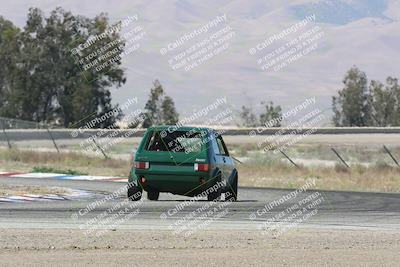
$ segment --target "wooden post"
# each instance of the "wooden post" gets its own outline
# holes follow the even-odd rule
[[[50,136],[56,149],[58,153],[60,153],[59,149],[52,134],[51,133],[48,127],[46,127],[46,129]]]
[[[282,153],[295,167],[296,167],[300,169],[300,167],[286,154],[281,150],[279,150],[281,154]]]
[[[109,159],[109,158],[102,148],[99,146],[95,140],[96,139],[92,139],[92,140],[96,146],[101,152],[105,158],[105,159]]]
[[[233,159],[234,160],[241,164],[243,164],[243,162],[242,162],[236,158],[231,156]]]
[[[9,139],[7,134],[5,130],[4,121],[2,121],[2,126],[4,135],[7,141],[7,142],[9,149],[12,149],[12,147]]]
[[[347,168],[351,168],[349,166],[345,161],[334,148],[331,148],[331,149],[341,161]]]
[[[388,148],[384,145],[383,146],[384,150],[385,150],[396,164],[399,168],[400,166],[400,165],[398,161],[396,159],[392,154]]]

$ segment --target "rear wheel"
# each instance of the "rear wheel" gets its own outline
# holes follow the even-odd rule
[[[133,185],[130,183],[128,184],[127,193],[128,199],[132,201],[137,201],[141,199],[142,195],[142,188],[138,186]]]
[[[229,187],[225,196],[225,201],[237,201],[238,183],[238,176],[236,175],[233,180],[232,184],[227,185],[229,186]]]
[[[159,196],[159,192],[157,191],[148,191],[147,194],[148,199],[151,200],[158,200]]]
[[[222,188],[219,186],[216,191],[214,191],[208,194],[207,196],[207,200],[210,201],[216,201],[220,199],[221,197]],[[221,182],[221,174],[219,174],[216,179],[217,180],[216,184],[218,184],[218,182]]]

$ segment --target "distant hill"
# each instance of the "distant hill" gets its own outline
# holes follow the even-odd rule
[[[262,107],[257,105],[262,100],[271,100],[287,109],[308,97],[316,96],[318,106],[322,109],[329,107],[331,98],[341,86],[341,81],[346,71],[355,64],[371,78],[384,80],[388,75],[399,76],[400,70],[400,22],[400,1],[357,0],[335,1],[279,1],[251,0],[215,1],[211,0],[193,1],[184,0],[178,1],[153,0],[113,1],[98,0],[91,3],[84,1],[18,1],[2,1],[1,15],[20,26],[24,24],[28,6],[36,6],[48,12],[58,6],[86,16],[93,16],[105,10],[113,21],[135,14],[139,16],[139,23],[146,31],[140,50],[130,55],[124,60],[128,81],[124,87],[113,91],[114,100],[123,103],[127,97],[134,95],[139,97],[139,101],[144,105],[153,80],[157,78],[162,82],[167,93],[172,96],[181,115],[190,114],[192,110],[201,108],[222,95],[226,95],[230,103],[239,109],[242,104],[252,105],[257,109]],[[269,36],[287,28],[311,14],[316,14],[316,22],[325,33],[317,49],[278,72],[263,72],[256,63],[257,58],[249,54],[249,49]],[[167,61],[169,57],[160,55],[160,49],[181,36],[198,28],[217,16],[226,14],[228,23],[235,33],[228,49],[192,71],[172,70]]]

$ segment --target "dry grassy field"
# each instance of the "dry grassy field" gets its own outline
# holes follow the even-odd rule
[[[297,188],[305,183],[305,179],[316,178],[316,189],[361,191],[384,192],[400,192],[400,170],[382,148],[383,143],[388,145],[394,156],[400,158],[400,138],[396,135],[386,135],[384,139],[371,136],[363,136],[332,135],[328,136],[312,136],[286,149],[285,152],[300,168],[295,167],[280,153],[262,152],[253,138],[237,136],[235,137],[227,136],[226,140],[232,156],[239,159],[242,163],[236,163],[239,171],[239,186],[286,188]],[[111,154],[112,158],[108,159],[86,155],[77,150],[59,153],[41,149],[12,149],[0,148],[0,171],[43,172],[55,172],[126,177],[130,171],[132,153],[126,153],[136,145],[138,140],[130,143],[128,139],[117,148],[122,152],[115,151]],[[346,168],[343,164],[331,150],[332,146],[338,151],[351,168]]]

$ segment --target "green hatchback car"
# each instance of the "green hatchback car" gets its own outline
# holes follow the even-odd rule
[[[128,187],[128,198],[133,201],[141,200],[143,190],[146,191],[149,200],[158,200],[160,192],[168,192],[174,194],[192,197],[200,196],[212,201],[221,199],[221,194],[225,192],[225,201],[237,201],[238,173],[233,160],[229,153],[222,137],[218,132],[208,128],[165,126],[155,126],[148,129],[145,133],[135,155],[134,164],[130,172]]]

